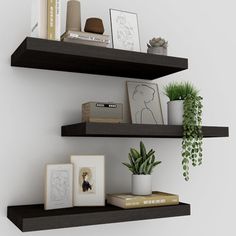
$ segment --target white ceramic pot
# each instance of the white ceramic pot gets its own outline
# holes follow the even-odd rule
[[[152,48],[148,48],[147,51],[148,53],[153,54],[163,55],[167,55],[167,48],[159,47],[150,47]]]
[[[175,101],[169,101],[168,104],[168,124],[171,125],[183,125],[183,121],[184,107],[184,100],[177,100]]]
[[[151,175],[132,175],[132,194],[135,195],[151,195],[152,193],[152,180]]]

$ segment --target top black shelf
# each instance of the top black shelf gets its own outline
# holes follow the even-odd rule
[[[99,47],[76,44],[35,38],[27,37],[12,55],[11,58],[11,66],[53,70],[84,73],[92,74],[113,76],[144,79],[149,80],[155,79],[161,77],[184,70],[188,68],[188,60],[184,58],[171,57],[169,56],[155,55],[144,53],[127,51],[108,48]]]

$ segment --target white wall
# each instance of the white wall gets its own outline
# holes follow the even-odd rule
[[[192,215],[188,217],[170,218],[136,222],[65,229],[28,233],[33,236],[42,235],[53,236],[76,235],[105,236],[158,234],[163,236],[180,235],[184,236],[213,235],[236,235],[235,224],[235,182],[236,176],[235,141],[236,132],[235,123],[236,114],[234,109],[235,75],[235,11],[236,3],[232,0],[221,1],[205,0],[194,1],[184,0],[147,1],[105,0],[96,1],[82,0],[83,20],[90,16],[103,17],[107,33],[110,33],[108,9],[114,8],[137,12],[139,16],[142,50],[145,51],[145,44],[152,36],[161,35],[169,40],[169,54],[189,58],[189,70],[157,80],[160,87],[168,82],[176,80],[190,80],[199,88],[204,99],[204,124],[213,125],[230,125],[230,138],[216,139],[207,139],[204,143],[204,165],[191,171],[191,180],[187,184],[182,177],[180,149],[181,140],[167,139],[144,139],[147,146],[156,148],[163,163],[154,174],[154,189],[178,193],[182,200],[192,204]],[[106,182],[107,192],[129,191],[130,185],[130,174],[120,163],[127,158],[130,146],[137,146],[141,139],[89,138],[60,138],[60,125],[81,121],[81,104],[86,101],[97,100],[124,102],[127,110],[127,101],[125,91],[125,78],[120,78],[80,74],[16,68],[10,67],[10,55],[29,32],[30,21],[30,0],[23,1],[0,1],[0,111],[0,159],[0,235],[9,236],[17,236],[22,234],[6,217],[7,205],[40,203],[43,199],[43,173],[45,163],[60,163],[67,162],[71,154],[90,154],[103,153],[107,156]],[[166,98],[162,95],[163,107],[166,111]]]

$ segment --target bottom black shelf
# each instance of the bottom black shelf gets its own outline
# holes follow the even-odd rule
[[[10,206],[8,207],[8,211],[7,216],[20,230],[24,232],[29,231],[44,230],[62,228],[81,226],[101,224],[131,221],[153,219],[157,218],[172,217],[179,216],[190,215],[190,205],[185,203],[180,203],[179,205],[167,206],[153,207],[149,208],[129,209],[122,209],[114,206],[108,205],[104,207],[77,207],[64,209],[45,211],[42,205]]]

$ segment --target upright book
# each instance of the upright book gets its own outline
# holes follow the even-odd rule
[[[108,194],[107,197],[107,201],[109,204],[117,206],[125,209],[134,208],[154,207],[168,205],[178,205],[179,203],[179,197],[178,195],[161,192],[153,192],[152,195],[146,196],[137,196],[129,194]]]
[[[60,0],[48,0],[47,7],[47,38],[50,40],[56,40],[60,41],[61,31],[60,29],[61,25],[60,19],[61,5]]]
[[[33,37],[47,39],[47,0],[32,0],[31,20],[31,37]]]

